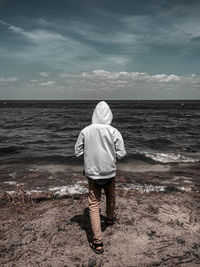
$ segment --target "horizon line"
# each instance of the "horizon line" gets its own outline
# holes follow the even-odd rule
[[[101,98],[103,99],[63,99],[65,100],[61,99],[0,99],[1,102],[12,101],[63,101],[61,102],[68,101],[200,101],[200,99],[105,99]]]

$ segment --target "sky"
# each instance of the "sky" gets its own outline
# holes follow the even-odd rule
[[[62,100],[96,99],[109,100],[114,99],[118,100],[129,99],[200,99],[200,0],[100,0],[0,0],[0,99]]]

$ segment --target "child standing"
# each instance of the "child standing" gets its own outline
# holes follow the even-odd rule
[[[75,152],[76,158],[84,154],[84,165],[85,175],[88,179],[89,187],[89,198],[88,196],[89,204],[90,218],[93,235],[93,241],[90,245],[95,252],[99,254],[103,252],[103,246],[101,226],[99,209],[101,197],[101,189],[104,189],[106,197],[106,211],[107,215],[106,222],[109,225],[113,224],[115,219],[114,209],[115,207],[115,186],[116,164],[116,158],[120,159],[125,156],[126,152],[124,146],[123,138],[118,130],[110,125],[112,121],[113,117],[111,110],[107,103],[101,100],[97,105],[93,113],[92,120],[92,124],[84,128],[80,133],[75,146]]]

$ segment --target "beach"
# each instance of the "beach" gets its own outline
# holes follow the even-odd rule
[[[200,247],[199,212],[200,208],[199,195],[199,186],[188,192],[174,192],[160,193],[156,192],[144,193],[133,191],[126,192],[122,190],[117,189],[117,206],[118,218],[115,225],[108,227],[104,224],[105,208],[105,195],[102,196],[101,210],[101,214],[104,248],[105,252],[101,255],[96,255],[89,246],[92,237],[89,217],[87,196],[85,194],[81,195],[75,195],[63,198],[52,198],[49,195],[49,200],[41,197],[37,200],[27,199],[20,191],[18,197],[16,195],[12,202],[6,204],[1,202],[0,212],[1,228],[0,233],[1,243],[0,252],[1,266],[177,266],[199,266],[200,262]]]
[[[133,172],[118,169],[117,176],[116,199],[117,221],[114,226],[107,227],[104,222],[105,216],[105,195],[102,193],[101,210],[101,216],[104,246],[105,252],[101,255],[96,255],[89,246],[92,236],[89,217],[87,194],[87,180],[82,174],[82,166],[67,167],[63,165],[29,165],[19,168],[19,165],[1,170],[1,186],[0,215],[1,226],[0,231],[0,252],[1,266],[176,266],[200,266],[200,187],[199,180],[200,168],[198,163],[182,164],[169,169],[159,171],[159,166],[154,166],[154,170]],[[2,179],[6,181],[17,181],[17,183],[2,183]]]

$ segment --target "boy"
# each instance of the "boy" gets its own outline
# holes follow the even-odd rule
[[[104,189],[106,197],[106,211],[107,215],[106,222],[107,225],[112,225],[115,220],[115,215],[114,211],[115,205],[115,186],[116,164],[116,158],[120,159],[125,156],[126,152],[124,146],[123,138],[118,130],[110,125],[112,121],[113,117],[111,110],[107,103],[102,101],[97,104],[92,116],[92,124],[84,128],[80,133],[75,146],[75,152],[76,158],[84,154],[84,167],[85,175],[88,179],[89,187],[89,198],[88,196],[89,204],[90,218],[93,235],[93,241],[90,245],[97,254],[104,252],[103,247],[101,226],[99,210],[101,195],[101,189]]]

